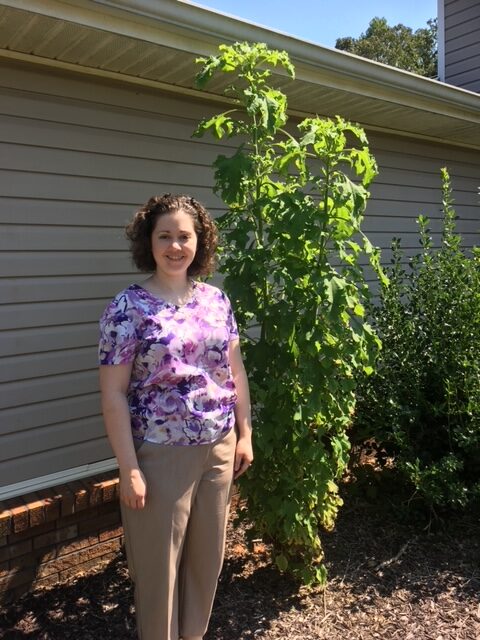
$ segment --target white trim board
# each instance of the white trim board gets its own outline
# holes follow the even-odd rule
[[[51,487],[63,484],[113,470],[119,467],[116,458],[111,458],[97,462],[92,463],[31,479],[0,487],[0,500],[4,500]]]

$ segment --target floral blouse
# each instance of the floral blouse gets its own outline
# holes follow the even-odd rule
[[[100,321],[99,361],[101,365],[111,365],[133,363],[131,377],[127,395],[131,418],[133,437],[155,443],[170,445],[198,445],[214,442],[233,427],[236,393],[228,358],[229,341],[238,337],[238,330],[228,298],[220,289],[205,283],[195,282],[191,299],[185,304],[178,307],[164,301],[137,284],[132,285],[118,294],[107,307]]]

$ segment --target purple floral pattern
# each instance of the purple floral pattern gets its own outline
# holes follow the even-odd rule
[[[157,297],[139,285],[134,284],[118,294],[107,307],[100,321],[99,361],[101,365],[132,364],[132,372],[127,396],[130,410],[133,437],[155,443],[174,445],[196,445],[214,442],[233,427],[236,394],[228,359],[229,340],[238,338],[238,330],[228,298],[220,289],[205,283],[194,283],[193,295],[189,302],[177,308]]]

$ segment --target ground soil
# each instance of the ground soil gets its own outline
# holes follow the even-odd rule
[[[345,504],[334,532],[322,535],[329,578],[327,590],[309,592],[287,576],[281,574],[270,561],[268,545],[247,543],[244,529],[230,525],[227,553],[207,640],[277,639],[300,640],[367,640],[373,639],[402,640],[480,640],[480,527],[478,514],[471,513],[438,517],[415,512],[403,499],[384,493],[381,485],[368,483],[360,490],[350,487],[346,489]],[[0,611],[0,636],[6,640],[36,639],[41,640],[122,640],[135,638],[133,598],[124,559],[122,554],[108,565],[63,584],[28,594]]]

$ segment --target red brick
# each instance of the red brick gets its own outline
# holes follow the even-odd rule
[[[98,507],[88,509],[59,519],[57,523],[58,528],[72,524],[78,524],[81,532],[89,532],[99,530],[120,522],[120,511],[118,503],[113,502],[102,505]]]
[[[45,515],[46,522],[51,522],[57,520],[60,516],[61,500],[61,496],[57,492],[50,488],[49,489],[43,490],[42,493],[44,497]]]
[[[57,557],[57,550],[55,546],[50,546],[52,547],[37,549],[33,548],[30,552],[11,558],[9,564],[10,568],[19,567],[36,566],[41,563],[53,560]]]
[[[99,543],[82,551],[82,559],[89,560],[93,558],[97,558],[103,555],[110,553],[118,552],[121,547],[120,541],[118,539],[114,539],[100,543]]]
[[[75,540],[70,543],[66,544],[62,544],[59,548],[57,552],[57,558],[79,550],[89,546],[93,546],[99,542],[98,536],[94,535],[92,536],[88,536],[81,538]]]
[[[36,554],[32,553],[28,553],[17,557],[9,561],[9,569],[18,571],[28,569],[36,569],[39,562]]]
[[[27,506],[17,498],[14,498],[4,501],[4,503],[11,513],[12,521],[12,526],[13,532],[17,533],[24,530],[28,529],[29,523],[29,511]]]
[[[38,560],[38,565],[52,560],[57,557],[57,546],[50,546],[52,547],[42,548],[35,551],[35,555]]]
[[[8,590],[8,594],[1,596],[3,602],[13,594],[26,592],[33,585],[49,585],[97,566],[116,557],[121,546],[123,537],[118,499],[119,493],[118,471],[115,470],[84,481],[76,481],[0,503],[0,565],[1,591]]]
[[[103,500],[104,503],[111,502],[118,498],[118,492],[119,478],[111,478],[113,479],[106,480],[102,482]]]
[[[123,536],[123,529],[122,525],[117,525],[119,526],[110,527],[99,532],[99,539],[101,542],[109,539]]]
[[[98,516],[92,519],[87,520],[78,524],[78,529],[80,534],[89,533],[112,526],[120,524],[120,515],[118,511],[107,513]]]
[[[44,578],[36,578],[34,586],[35,588],[44,587],[48,587],[57,585],[59,583],[60,577],[58,573],[53,573]]]
[[[84,562],[97,558],[109,553],[117,552],[120,548],[120,544],[118,540],[111,540],[113,541],[104,542],[75,552],[44,564],[38,569],[38,577],[44,577],[55,572],[62,572],[76,567]]]
[[[60,528],[72,524],[76,524],[97,517],[98,512],[98,508],[90,508],[83,511],[59,518],[57,522],[57,527]]]
[[[101,483],[96,480],[87,480],[89,479],[83,481],[84,485],[86,485],[89,497],[89,503],[91,507],[97,506],[103,504],[103,498],[102,487]]]
[[[32,550],[32,541],[29,539],[16,543],[7,545],[7,546],[0,549],[0,563],[8,559],[11,559],[29,552]]]
[[[21,571],[17,572],[13,571],[12,574],[0,579],[0,593],[4,593],[15,587],[17,587],[20,585],[25,585],[27,589],[33,582],[35,578],[35,571],[31,569]]]
[[[111,552],[96,558],[92,559],[68,569],[65,570],[60,573],[60,579],[63,581],[71,578],[75,576],[92,570],[93,569],[97,569],[102,566],[113,560],[117,556],[117,552]]]
[[[29,514],[29,526],[32,527],[39,526],[45,522],[45,504],[43,500],[37,493],[33,492],[22,496],[23,500],[28,508]]]
[[[59,575],[58,570],[58,565],[56,564],[57,560],[55,559],[49,562],[43,563],[38,567],[36,574],[38,580],[54,575]]]
[[[19,533],[11,534],[8,538],[9,543],[15,542],[27,539],[30,539],[47,532],[53,530],[55,527],[55,523],[49,522],[38,526],[38,527],[28,529]]]
[[[83,484],[79,481],[69,482],[67,485],[73,494],[74,496],[74,509],[76,513],[89,507],[89,498],[88,491]]]
[[[10,534],[12,530],[12,515],[10,510],[5,507],[4,503],[0,503],[0,536],[4,537]]]
[[[54,530],[34,538],[33,545],[35,549],[40,549],[43,547],[47,547],[76,537],[78,531],[76,525],[69,525],[71,526]]]

